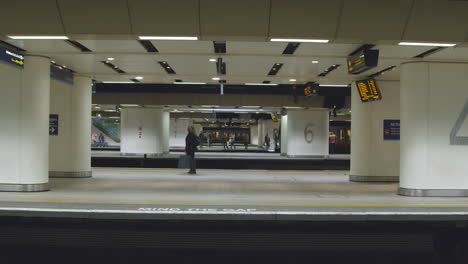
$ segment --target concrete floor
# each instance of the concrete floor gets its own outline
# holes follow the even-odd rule
[[[0,193],[0,215],[21,215],[73,217],[165,219],[238,219],[279,220],[445,220],[468,219],[468,198],[422,198],[397,196],[398,184],[388,183],[353,183],[348,181],[347,171],[285,171],[199,170],[197,175],[189,175],[182,169],[148,169],[94,168],[93,178],[81,179],[71,179],[51,178],[50,183],[51,191],[38,193]]]

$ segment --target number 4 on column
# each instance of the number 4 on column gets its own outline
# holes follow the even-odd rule
[[[450,145],[468,145],[468,137],[466,136],[457,136],[457,134],[462,126],[468,114],[468,101],[466,101],[462,111],[459,116],[455,124],[450,133]]]

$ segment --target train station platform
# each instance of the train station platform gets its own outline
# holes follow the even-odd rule
[[[349,183],[346,171],[218,170],[199,169],[197,175],[190,175],[181,169],[93,168],[93,178],[76,179],[54,178],[50,179],[50,191],[37,193],[0,193],[0,216],[47,217],[60,217],[90,219],[161,220],[223,220],[302,221],[468,221],[468,198],[447,198],[441,197],[423,198],[397,196],[398,185],[393,183]]]
[[[269,153],[271,152],[257,153],[227,152],[197,152],[196,156],[198,168],[207,169],[246,169],[281,170],[349,170],[350,162],[350,155],[342,154],[324,156],[306,157],[288,157],[282,156],[278,153]],[[119,152],[113,151],[92,151],[92,167],[119,167],[142,168],[177,168],[179,158],[182,152],[173,152],[158,156],[147,156],[145,159],[144,155],[123,155]]]

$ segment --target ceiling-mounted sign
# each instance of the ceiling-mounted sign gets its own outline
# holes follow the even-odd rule
[[[3,47],[0,46],[0,60],[12,65],[14,65],[23,68],[24,66],[24,57],[23,55],[7,49]]]
[[[367,79],[365,80],[356,81],[356,85],[362,102],[366,102],[371,101],[383,99],[374,79]]]
[[[348,73],[351,74],[359,74],[368,70],[378,65],[378,62],[379,50],[377,50],[363,49],[348,57],[347,59]]]
[[[72,72],[57,65],[51,64],[50,69],[51,79],[52,79],[63,82],[68,84],[73,85],[73,72]]]

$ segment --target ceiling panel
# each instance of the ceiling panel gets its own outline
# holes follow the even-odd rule
[[[427,57],[427,58],[431,60],[435,59],[442,60],[466,61],[468,61],[468,48],[456,47],[452,48],[447,48],[433,54]]]
[[[330,39],[334,38],[338,24],[339,14],[342,2],[342,0],[317,0],[313,1],[307,0],[272,0],[270,30],[269,37],[288,38],[286,37],[297,38],[321,38]]]
[[[173,41],[151,41],[159,51],[161,53],[202,53],[200,54],[214,53],[213,42],[209,41]]]
[[[459,42],[463,41],[467,38],[468,28],[468,2],[464,1],[429,0],[428,0],[415,0],[414,6],[411,13],[405,33],[402,40],[417,41],[436,41]]]
[[[101,34],[105,35],[120,34],[132,34],[130,24],[129,12],[126,0],[82,0],[78,1],[74,0],[58,0],[65,28],[67,34]]]
[[[195,36],[199,35],[199,0],[128,0],[131,17],[132,25],[134,33],[140,35],[179,36]]]
[[[382,58],[397,58],[406,59],[411,58],[432,48],[432,47],[407,46],[389,45],[378,45],[373,48],[379,50],[379,57]]]
[[[288,43],[268,42],[249,42],[231,41],[226,42],[227,50],[227,54],[249,54],[270,55],[281,55],[287,44]]]
[[[5,41],[11,44],[26,50],[29,52],[44,52],[51,53],[72,52],[81,53],[81,51],[71,45],[67,42],[63,40],[20,40],[6,39]]]
[[[2,14],[0,17],[0,32],[6,34],[53,34],[64,35],[64,30],[60,18],[59,12],[55,0],[43,0],[39,1],[35,0],[16,0],[14,1],[2,1]]]
[[[230,0],[200,0],[200,7],[201,35],[208,38],[240,36],[253,37],[264,39],[267,37],[270,1],[268,0],[257,0],[253,1],[249,0],[238,0],[234,1]]]
[[[368,40],[400,40],[402,36],[409,12],[413,0],[397,0],[387,1],[365,0],[355,0],[351,1],[344,1],[343,8],[338,30],[338,38],[342,38]]]
[[[110,52],[108,53],[117,52],[136,52],[136,53],[140,52],[144,53],[146,52],[142,45],[136,40],[77,40],[81,43],[90,49],[95,52]]]
[[[361,45],[359,44],[331,44],[333,43],[328,44],[306,43],[301,43],[301,44],[296,51],[294,55],[302,56],[300,55],[307,56],[343,56],[345,57],[356,49]]]

